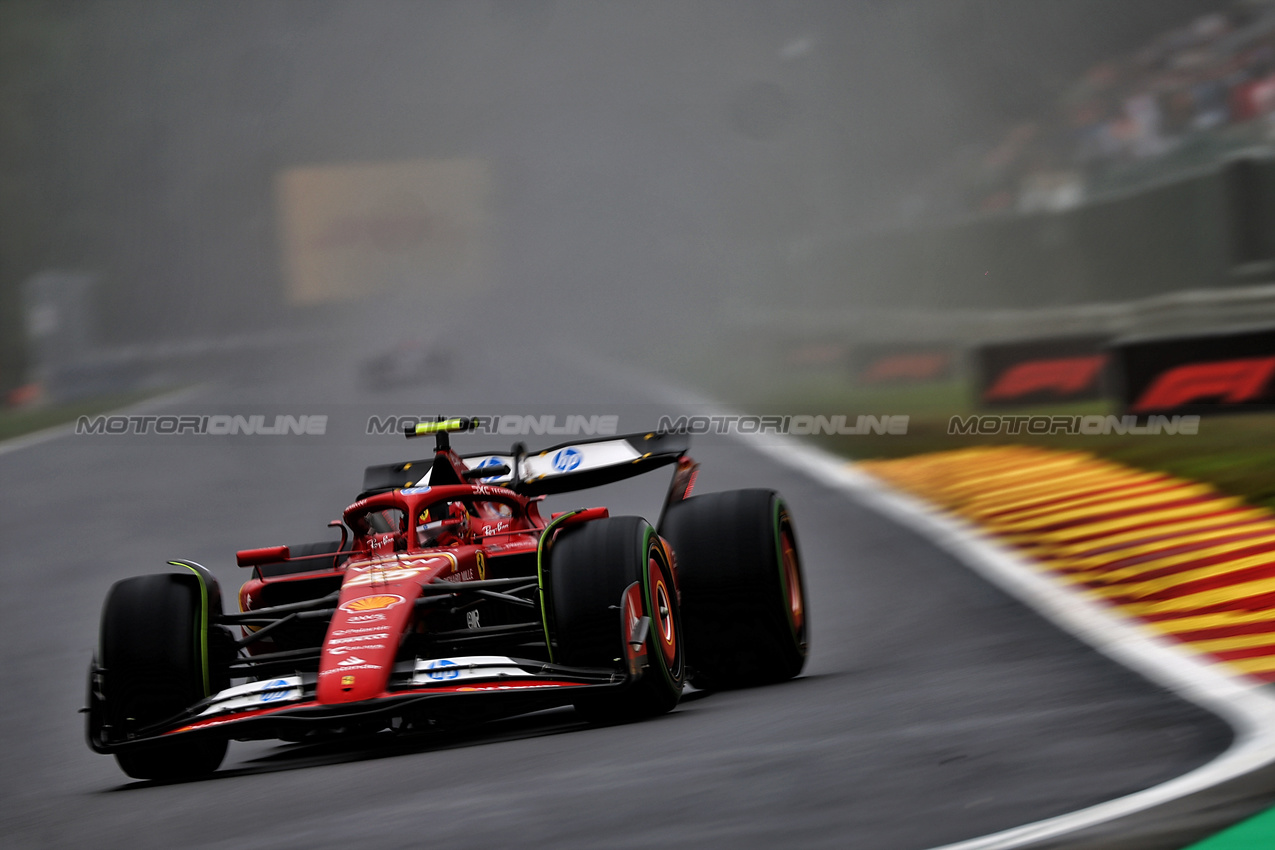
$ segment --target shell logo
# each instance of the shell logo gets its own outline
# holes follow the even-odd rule
[[[404,597],[391,594],[383,594],[364,597],[346,602],[339,606],[340,610],[349,613],[359,613],[368,611],[388,609],[405,601]]]

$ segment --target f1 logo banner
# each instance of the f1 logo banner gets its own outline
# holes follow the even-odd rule
[[[1105,349],[1107,337],[1086,335],[988,344],[977,349],[974,355],[980,400],[986,406],[1008,406],[1098,399],[1105,395],[1106,382],[1104,378],[1109,356]]]
[[[878,386],[934,382],[948,379],[953,376],[956,357],[952,349],[940,346],[865,345],[856,348],[853,355],[853,369],[858,382],[865,385]]]
[[[1204,335],[1121,341],[1115,345],[1115,355],[1122,384],[1121,396],[1127,412],[1137,414],[1190,413],[1197,414],[1275,409],[1275,328]]]

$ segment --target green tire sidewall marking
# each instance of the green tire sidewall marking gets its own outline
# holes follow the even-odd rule
[[[547,546],[554,532],[564,521],[581,512],[585,509],[578,509],[563,514],[546,526],[539,540],[537,550],[537,580],[542,624],[547,652],[551,663],[555,661],[549,630],[544,579],[544,558]]]
[[[199,647],[204,697],[211,696],[210,676],[208,658],[208,593],[206,583],[202,574],[196,569],[188,564],[178,561],[168,561],[169,565],[190,570],[197,578],[201,594],[201,606],[200,615],[196,624],[196,642]]]

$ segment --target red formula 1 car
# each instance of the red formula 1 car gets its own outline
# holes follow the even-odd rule
[[[469,430],[471,419],[419,425],[417,433],[437,435],[435,458],[368,468],[361,498],[343,511],[340,542],[240,550],[237,563],[254,571],[239,593],[239,612],[224,612],[218,582],[206,568],[189,561],[170,561],[176,572],[125,579],[112,586],[103,609],[99,649],[90,669],[86,731],[93,751],[114,754],[123,770],[135,778],[172,779],[203,775],[219,767],[230,739],[303,739],[312,734],[430,728],[571,704],[590,721],[614,722],[656,715],[675,708],[687,679],[698,687],[738,687],[793,678],[805,664],[808,628],[793,520],[774,491],[755,489],[691,496],[698,466],[688,457],[686,436],[654,433],[580,441],[528,455],[519,444],[509,455],[458,456],[450,447],[449,432]],[[676,468],[658,526],[638,517],[610,517],[606,508],[594,507],[541,517],[537,505],[543,496],[617,481],[668,464]]]

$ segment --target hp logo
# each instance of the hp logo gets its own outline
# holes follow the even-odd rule
[[[428,664],[429,673],[427,674],[430,679],[438,681],[457,678],[459,674],[458,666],[455,662],[448,659],[442,659],[433,661]]]
[[[552,463],[555,470],[559,472],[568,472],[577,468],[580,464],[583,458],[583,454],[579,449],[572,447],[568,447],[557,452],[552,459]]]

